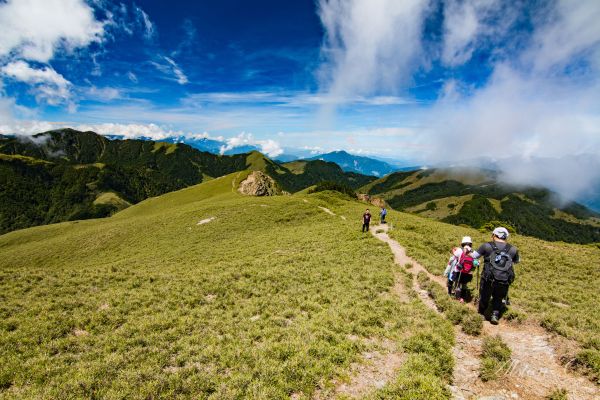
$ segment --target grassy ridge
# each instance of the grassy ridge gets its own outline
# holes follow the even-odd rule
[[[0,398],[143,398],[278,399],[294,394],[306,399],[318,388],[327,391],[332,377],[343,376],[370,344],[361,338],[390,338],[410,360],[399,372],[396,380],[375,395],[389,399],[403,387],[424,398],[449,398],[445,386],[452,372],[452,358],[446,347],[454,341],[451,326],[416,300],[402,304],[390,292],[396,269],[387,245],[359,232],[357,219],[364,206],[324,191],[313,195],[250,199],[234,193],[237,182],[245,176],[242,172],[140,203],[106,219],[67,222],[9,233],[0,238]],[[318,204],[350,217],[346,221],[317,209]],[[199,221],[214,217],[212,221],[198,226]]]

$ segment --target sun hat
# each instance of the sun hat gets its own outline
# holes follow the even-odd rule
[[[465,236],[462,238],[461,245],[464,244],[472,244],[472,240],[470,236]]]

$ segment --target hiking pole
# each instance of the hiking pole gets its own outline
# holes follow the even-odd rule
[[[477,295],[476,296],[474,302],[474,304],[478,304],[479,299],[480,295],[480,291],[479,284],[480,284],[479,277],[479,269],[480,265],[477,265],[476,284]]]
[[[456,282],[455,283],[454,295],[456,299],[459,299],[461,296],[462,289],[461,284],[462,270],[459,270],[458,278]]]

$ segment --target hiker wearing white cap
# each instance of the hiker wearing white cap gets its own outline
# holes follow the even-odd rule
[[[507,241],[509,234],[508,230],[503,227],[498,227],[493,230],[491,241],[483,244],[475,251],[471,253],[472,257],[476,259],[484,256],[484,267],[480,283],[479,313],[483,315],[488,307],[491,297],[492,305],[492,312],[490,320],[491,324],[498,324],[502,307],[502,301],[507,295],[510,284],[514,281],[515,275],[513,265],[519,262],[519,253],[517,247],[510,245]]]
[[[444,274],[448,279],[447,283],[448,293],[450,295],[454,294],[456,298],[464,303],[465,295],[467,292],[467,285],[472,279],[472,272],[473,268],[478,266],[478,261],[473,259],[470,255],[472,244],[472,239],[468,236],[462,237],[461,248],[454,247],[451,252],[452,254],[449,260]]]

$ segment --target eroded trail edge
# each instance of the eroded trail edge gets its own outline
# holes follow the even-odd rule
[[[453,349],[455,365],[451,390],[455,399],[474,399],[484,397],[503,399],[544,399],[553,390],[559,388],[566,389],[570,399],[594,400],[600,397],[600,391],[597,386],[585,378],[572,373],[559,363],[556,351],[552,345],[552,337],[540,327],[532,324],[515,325],[502,322],[497,327],[485,322],[483,331],[485,335],[500,335],[512,352],[512,360],[505,375],[496,381],[482,382],[478,376],[480,364],[481,339],[466,335],[460,328],[456,327],[456,344]],[[388,244],[394,256],[395,262],[401,266],[413,265],[406,269],[413,277],[413,288],[427,306],[439,312],[427,292],[421,289],[416,278],[419,272],[424,272],[432,280],[445,287],[445,278],[432,274],[415,260],[407,256],[405,249],[388,235],[388,224],[372,226],[371,232],[376,238]]]

